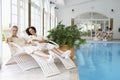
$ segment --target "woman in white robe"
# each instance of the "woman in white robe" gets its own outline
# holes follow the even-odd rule
[[[39,52],[39,56],[46,58],[49,62],[51,59],[50,55],[46,54],[39,49],[36,45],[37,44],[31,43],[27,43],[27,41],[22,38],[18,37],[17,35],[18,31],[18,27],[17,26],[13,26],[11,29],[11,35],[8,39],[7,37],[7,42],[9,45],[11,49],[12,53],[12,55],[25,52],[28,54],[32,54],[30,53],[35,54],[37,55]]]
[[[28,27],[26,30],[26,32],[29,36],[28,42],[31,43],[36,43],[37,46],[41,49],[46,49],[55,53],[59,55],[64,58],[68,58],[70,55],[71,51],[69,50],[68,50],[64,52],[59,49],[59,47],[50,43],[46,43],[48,42],[48,39],[44,37],[40,36],[37,36],[36,32],[36,28],[34,27]]]

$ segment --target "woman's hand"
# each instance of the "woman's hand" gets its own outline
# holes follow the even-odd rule
[[[33,42],[36,41],[40,43],[46,43],[48,41],[43,39],[42,40],[34,39],[32,40]]]
[[[42,43],[46,43],[48,41],[43,39],[38,42]]]
[[[39,43],[39,40],[38,39],[34,39],[31,41],[38,41]]]

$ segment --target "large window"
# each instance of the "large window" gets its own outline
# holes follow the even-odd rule
[[[55,19],[56,21],[55,14],[55,8],[54,10],[55,6],[51,6],[51,29],[56,26],[55,23],[56,22]]]
[[[103,29],[101,30],[106,31],[106,28],[109,27],[110,27],[110,22],[109,18],[102,14],[94,12],[89,12],[82,14],[76,17],[75,20],[75,24],[77,24],[79,28],[83,28],[81,29],[83,33],[87,33],[87,35],[85,36],[94,37],[96,33],[98,30],[99,29]]]
[[[8,37],[9,36],[10,21],[12,21],[10,20],[11,17],[10,17],[10,14],[11,14],[11,7],[10,7],[10,3],[11,3],[10,1],[12,0],[2,0],[2,4],[1,5],[2,5],[2,33],[4,35],[3,40],[5,40],[7,36]],[[1,2],[0,3],[1,3]],[[1,15],[0,16],[1,16]]]
[[[44,35],[45,37],[48,33],[48,30],[50,30],[50,10],[49,1],[47,0],[45,0],[44,5]]]
[[[20,31],[23,31],[27,26],[28,28],[28,0],[11,0],[11,26],[16,25],[19,27]]]
[[[20,15],[19,20],[19,24],[21,31],[26,29],[28,26],[28,1],[26,0],[20,0],[20,12],[19,17]]]
[[[42,35],[42,29],[43,31],[42,24],[42,3],[41,5],[42,1],[41,3],[42,0],[30,0],[32,1],[31,4],[31,26],[32,26],[36,27],[37,33],[38,35]]]
[[[2,20],[2,27],[3,31],[4,29],[8,29],[10,25],[10,10],[11,12],[10,4],[10,0],[2,0],[2,17],[3,15]]]
[[[17,0],[11,0],[11,26],[16,25],[18,25],[18,5],[16,4],[18,4]]]

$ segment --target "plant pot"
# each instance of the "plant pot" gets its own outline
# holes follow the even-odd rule
[[[61,45],[60,48],[62,51],[71,50],[70,58],[73,59],[74,57],[75,52],[74,47],[72,48],[70,48],[66,45]]]

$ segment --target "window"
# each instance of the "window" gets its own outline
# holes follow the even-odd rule
[[[18,4],[17,0],[11,0],[11,26],[16,25],[18,25],[18,19],[17,21],[18,15],[18,5],[16,4]]]
[[[2,7],[1,5],[2,9],[2,24],[1,22],[2,28],[2,34],[4,35],[3,40],[4,40],[8,37],[10,32],[9,33],[10,28],[9,30],[10,26],[10,20],[11,22],[10,18],[12,17],[10,17],[11,11],[10,3],[12,3],[10,1],[12,0],[2,0],[2,5],[1,3]],[[0,16],[1,16],[1,15],[0,14]]]
[[[55,11],[54,6],[51,6],[51,29],[56,26],[55,23]]]
[[[28,26],[28,0],[11,0],[11,26],[16,25],[18,26],[20,31],[21,31],[25,30]]]
[[[45,8],[44,13],[44,35],[45,37],[48,33],[48,30],[50,30],[50,12],[49,1],[47,0],[45,0],[44,5],[44,10]]]
[[[5,29],[9,29],[10,25],[10,10],[11,12],[10,4],[10,0],[2,0],[2,17],[3,15],[2,20],[2,29],[4,30]]]
[[[55,17],[55,26],[59,25],[58,24],[58,19],[59,18]]]
[[[41,6],[42,0],[30,0],[32,1],[31,4],[31,26],[34,26],[36,28],[37,32],[38,35],[42,35],[42,4]]]
[[[19,17],[20,15],[19,20],[19,24],[21,31],[25,30],[28,26],[28,4],[27,0],[20,0],[20,9],[19,7],[20,11]]]
[[[95,34],[98,30],[99,29],[103,29],[101,30],[106,31],[106,27],[110,27],[109,24],[110,26],[109,22],[110,24],[109,20],[110,22],[109,18],[102,14],[94,12],[89,12],[82,14],[76,17],[75,20],[75,24],[79,25],[78,26],[78,28],[83,28],[81,29],[83,33],[87,33],[87,35],[85,36],[94,37],[95,35]]]

